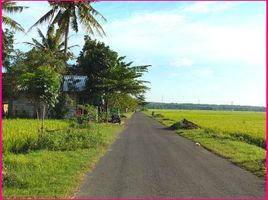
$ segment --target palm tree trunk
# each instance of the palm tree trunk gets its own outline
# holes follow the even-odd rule
[[[41,130],[42,135],[44,131],[44,122],[46,111],[46,106],[44,102],[43,105],[42,117]]]
[[[108,123],[108,118],[109,116],[108,111],[109,113],[108,102],[108,98],[106,101],[106,123]]]
[[[66,25],[65,34],[65,47],[64,51],[66,58],[67,61],[67,56],[68,42],[69,28],[69,24],[70,22],[68,18]]]

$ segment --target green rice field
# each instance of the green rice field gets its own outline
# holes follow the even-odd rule
[[[266,118],[264,112],[249,112],[227,111],[201,111],[179,110],[159,110],[155,109],[144,112],[151,117],[154,111],[154,119],[168,127],[184,118],[200,126],[200,129],[190,130],[186,130],[180,129],[176,131],[180,135],[199,143],[204,147],[222,156],[227,158],[231,161],[251,171],[260,176],[265,176],[265,169],[266,137]]]
[[[40,121],[36,120],[28,119],[4,119],[2,122],[2,131],[3,139],[2,144],[3,152],[12,151],[21,150],[30,146],[32,146],[37,142],[38,138],[38,129],[40,125]],[[45,129],[50,131],[57,130],[61,130],[67,128],[68,124],[68,122],[63,120],[45,120]]]

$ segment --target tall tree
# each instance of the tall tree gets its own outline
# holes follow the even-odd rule
[[[119,57],[117,52],[113,51],[107,46],[103,43],[92,40],[87,36],[85,36],[85,44],[77,60],[77,67],[80,72],[87,76],[87,81],[86,86],[87,94],[91,100],[96,99],[100,102],[101,99],[104,100],[106,109],[106,114],[108,109],[109,101],[112,95],[116,93],[136,95],[143,93],[149,88],[146,85],[147,81],[140,80],[140,78],[147,70],[150,65],[132,66],[132,62],[126,62],[124,57]]]
[[[91,34],[94,34],[95,30],[100,36],[105,35],[104,30],[94,16],[98,16],[105,20],[106,20],[99,12],[92,7],[90,3],[95,1],[70,1],[68,2],[49,2],[51,9],[33,25],[30,29],[35,26],[48,22],[52,25],[56,24],[59,26],[60,30],[64,35],[65,41],[65,54],[67,54],[68,44],[68,39],[70,26],[77,33],[79,30],[78,26],[79,22],[83,25],[86,31]]]

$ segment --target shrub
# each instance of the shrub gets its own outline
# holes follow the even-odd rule
[[[165,117],[161,114],[154,114],[153,117],[158,118],[163,118]]]
[[[38,149],[59,150],[71,150],[89,148],[94,148],[98,146],[99,145],[104,145],[105,143],[104,138],[100,130],[99,130],[95,128],[89,129],[75,129],[69,128],[69,129],[62,131],[58,131],[47,133],[41,137],[39,139],[37,145]]]
[[[189,121],[185,119],[182,119],[181,121],[174,123],[171,127],[170,125],[170,129],[174,130],[181,129],[196,129],[200,128],[200,127],[192,122]]]

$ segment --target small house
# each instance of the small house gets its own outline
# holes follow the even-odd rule
[[[70,118],[74,116],[75,116],[77,108],[78,105],[84,103],[84,99],[82,93],[85,89],[86,82],[87,76],[67,75],[65,75],[63,84],[62,89],[64,93],[67,93],[70,98],[72,102],[68,103],[65,105],[68,111],[66,118]],[[3,95],[2,106],[2,111],[4,115],[10,115],[14,117],[28,117],[33,118],[36,116],[35,107],[34,103],[25,96],[26,95],[21,94],[17,94],[15,98],[14,99],[10,99]],[[10,83],[7,81],[3,81],[3,93],[5,93],[5,86]]]

